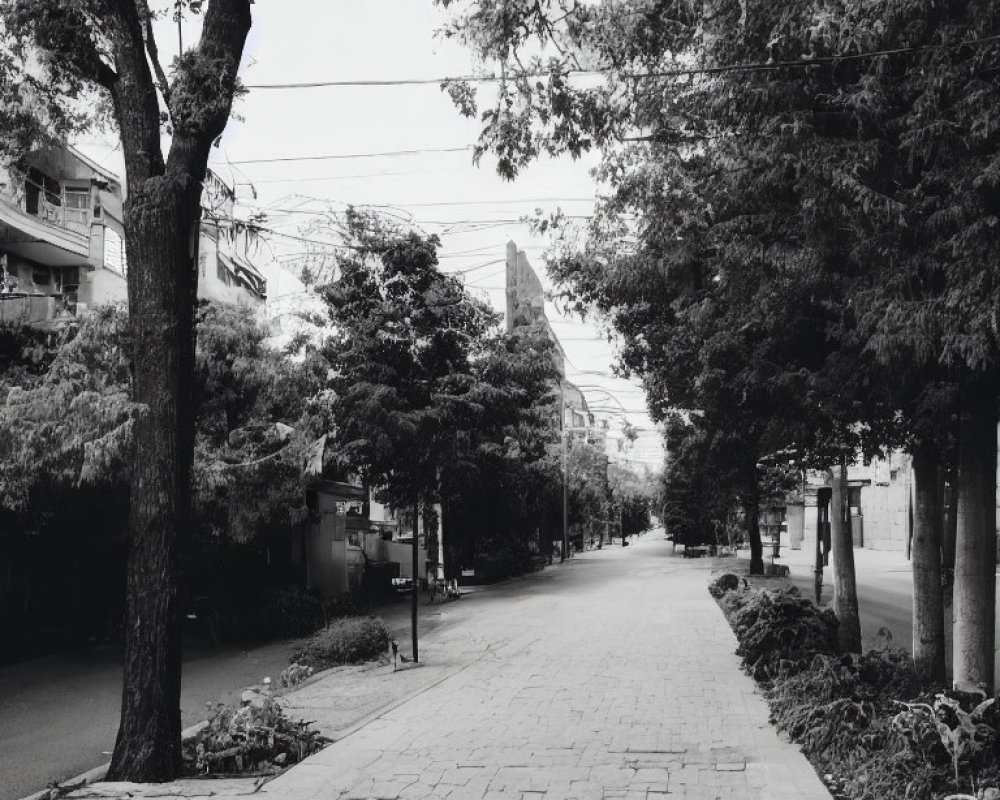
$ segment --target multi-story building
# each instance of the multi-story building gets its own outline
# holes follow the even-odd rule
[[[124,244],[122,180],[69,145],[39,150],[25,159],[22,167],[0,170],[0,321],[54,328],[88,308],[127,300],[127,262]],[[199,239],[200,297],[232,303],[263,303],[266,287],[264,279],[248,258],[250,230],[233,219],[234,194],[216,174],[208,172],[202,197],[203,217]]]
[[[121,183],[117,177],[70,147],[45,149],[32,155],[22,169],[12,168],[0,172],[0,260],[3,266],[3,286],[0,295],[0,321],[53,325],[83,309],[119,298],[118,284],[124,286],[124,260]]]

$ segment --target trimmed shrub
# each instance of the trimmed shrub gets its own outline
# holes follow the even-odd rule
[[[207,724],[193,737],[183,742],[182,751],[185,774],[252,774],[263,775],[274,774],[320,750],[330,741],[304,722],[292,722],[273,698],[267,695],[260,704],[253,703],[237,707],[218,703],[210,715]]]
[[[318,670],[345,664],[356,664],[375,659],[386,654],[390,646],[391,636],[383,620],[376,617],[349,617],[332,622],[327,628],[318,632],[296,649],[291,658],[292,662]]]
[[[709,592],[715,599],[719,600],[726,594],[739,588],[739,578],[735,574],[729,573],[724,573],[709,584]]]
[[[838,622],[832,611],[818,608],[810,601],[800,596],[795,587],[776,591],[758,590],[743,593],[745,601],[734,612],[731,619],[739,644],[736,653],[742,658],[744,669],[758,681],[769,682],[779,675],[793,674],[808,666],[816,654],[833,655],[837,652],[836,630]]]

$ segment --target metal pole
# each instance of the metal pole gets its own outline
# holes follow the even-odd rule
[[[414,502],[414,515],[412,529],[413,540],[412,545],[412,581],[411,604],[411,634],[413,663],[418,662],[418,589],[419,585],[418,558],[418,535],[419,513],[419,499]]]
[[[568,477],[567,454],[566,432],[561,430],[563,484],[562,510],[563,532],[561,561],[565,561],[568,557]]]

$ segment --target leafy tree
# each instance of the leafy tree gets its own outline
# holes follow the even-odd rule
[[[337,279],[322,289],[333,318],[334,329],[324,349],[334,374],[331,384],[338,398],[334,406],[339,460],[358,472],[367,486],[375,487],[396,508],[412,507],[415,528],[420,506],[439,501],[442,470],[456,451],[455,435],[463,418],[475,412],[468,395],[475,382],[470,370],[473,350],[496,320],[493,312],[467,294],[457,278],[443,274],[437,267],[437,237],[403,230],[371,214],[348,211],[349,252],[339,265]],[[417,585],[414,580],[412,616],[413,659],[418,659],[416,615]],[[414,529],[414,579],[417,568],[417,537]]]
[[[5,44],[0,60],[6,134],[0,149],[15,160],[53,135],[65,136],[87,123],[86,100],[110,102],[110,117],[118,128],[126,169],[125,224],[131,335],[132,400],[144,409],[133,421],[135,448],[141,455],[132,471],[127,636],[121,724],[108,775],[111,779],[167,780],[180,773],[180,610],[178,604],[178,564],[190,514],[190,476],[194,439],[194,312],[197,270],[190,244],[199,217],[201,188],[211,144],[223,133],[238,86],[237,71],[250,25],[250,0],[218,0],[186,4],[193,10],[204,8],[200,40],[174,62],[169,80],[159,61],[153,22],[155,15],[147,0],[5,0],[0,9]],[[166,156],[161,143],[164,119],[171,139]]]
[[[727,481],[729,466],[715,464],[705,431],[699,428],[696,423],[673,419],[667,426],[668,457],[661,480],[659,501],[667,534],[676,545],[692,546],[718,543],[721,535],[727,528],[727,523],[736,509],[736,491]]]
[[[556,430],[552,419],[557,412],[551,388],[558,378],[552,356],[552,343],[545,335],[516,331],[509,333],[491,333],[479,347],[470,367],[473,380],[463,407],[469,412],[457,421],[456,455],[441,469],[441,500],[445,510],[446,540],[446,576],[457,574],[457,559],[468,565],[484,554],[505,553],[512,570],[523,573],[542,542],[548,543],[555,528],[561,529],[561,522],[553,521],[551,509],[561,506],[558,457],[554,454]]]
[[[586,433],[575,435],[570,431],[566,447],[565,470],[567,485],[567,524],[579,530],[581,548],[585,547],[587,534],[583,531],[587,529],[592,538],[592,527],[595,523],[599,525],[610,512],[608,500],[607,457],[603,447],[589,439]]]
[[[495,106],[484,113],[481,149],[497,152],[501,171],[510,176],[539,152],[607,147],[603,175],[616,190],[610,204],[613,211],[648,209],[635,226],[607,224],[611,234],[638,233],[638,252],[662,231],[674,235],[672,253],[707,253],[708,258],[649,258],[646,271],[613,271],[605,285],[636,285],[634,308],[647,309],[643,290],[665,278],[676,284],[687,273],[696,291],[710,280],[738,279],[735,270],[703,269],[729,259],[754,286],[754,312],[769,306],[805,321],[824,297],[812,339],[822,345],[804,389],[830,408],[829,443],[847,451],[851,420],[862,423],[882,447],[904,440],[923,461],[941,445],[941,431],[926,435],[927,404],[911,401],[942,381],[954,384],[964,399],[958,458],[965,459],[958,503],[967,510],[956,567],[958,604],[967,610],[957,628],[956,683],[989,685],[992,659],[992,500],[986,501],[993,448],[979,448],[996,424],[996,333],[987,320],[996,304],[995,169],[997,146],[993,75],[998,57],[996,8],[981,2],[930,4],[911,0],[889,3],[748,3],[723,1],[691,4],[616,4],[510,6],[494,2],[473,3],[449,31],[490,61],[500,61],[503,77]],[[582,66],[603,71],[603,85],[574,86],[567,71]],[[654,310],[667,316],[676,310],[670,293]],[[452,86],[467,112],[475,108],[470,94]],[[922,595],[934,578],[923,568],[917,592]],[[797,444],[811,451],[819,439],[796,435]],[[744,330],[736,315],[724,326],[733,335]],[[795,299],[805,296],[810,314],[801,315]],[[549,60],[524,60],[533,49]],[[524,79],[535,70],[545,79]]]
[[[437,269],[437,238],[395,228],[373,215],[350,212],[347,220],[354,244],[352,252],[340,262],[338,278],[322,289],[336,326],[325,348],[334,374],[331,384],[338,398],[334,406],[340,458],[359,471],[367,485],[378,487],[397,508],[437,500],[440,469],[454,450],[446,421],[470,412],[466,396],[473,383],[470,357],[474,346],[495,322],[494,312],[465,293],[459,281]]]
[[[652,529],[651,509],[654,487],[644,480],[625,464],[611,461],[608,466],[608,478],[609,498],[612,508],[618,508],[621,526],[625,536],[637,535]],[[631,435],[631,442],[638,436],[626,426],[626,436]]]
[[[12,613],[11,623],[37,621],[76,635],[106,635],[120,621],[124,572],[124,537],[133,454],[135,405],[129,400],[129,327],[124,307],[110,305],[88,314],[66,329],[53,354],[44,354],[45,371],[37,375],[34,335],[29,331],[19,340],[28,343],[25,367],[13,367],[0,376],[0,467],[4,494],[0,499],[12,573],[31,581],[23,599],[35,617]],[[232,610],[243,616],[251,589],[258,603],[261,589],[295,579],[289,559],[291,535],[298,533],[305,513],[303,464],[310,446],[330,425],[325,386],[327,365],[313,356],[297,362],[266,346],[268,331],[248,308],[205,303],[199,308],[196,390],[198,404],[196,456],[193,469],[192,540],[185,554],[183,590],[192,597],[208,597],[213,615]],[[47,550],[57,552],[44,571],[36,571],[34,563]],[[81,575],[93,575],[98,592],[77,585]]]

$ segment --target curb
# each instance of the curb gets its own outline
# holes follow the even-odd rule
[[[340,732],[338,738],[331,741],[331,746],[358,731],[366,725],[461,672],[476,661],[473,661],[449,672],[444,675],[400,698],[393,700],[369,713]],[[48,800],[59,795],[52,795],[53,791],[58,792],[61,787],[78,784],[82,786],[101,781],[105,777],[111,761],[90,769],[73,777],[64,779],[55,784],[19,799],[20,800]],[[343,666],[339,664],[314,674],[294,686],[282,696],[289,695],[328,676]],[[203,720],[183,730],[181,734],[182,740],[191,738],[209,722]],[[376,666],[379,662],[372,662],[372,667]]]
[[[51,785],[47,788],[21,798],[19,800],[48,800],[53,797],[52,792],[59,792],[63,786],[79,784],[76,788],[93,783],[98,782],[104,778],[110,765],[110,761],[90,769],[74,777],[65,779]],[[207,720],[203,720],[183,730],[181,734],[182,741],[192,737],[206,725],[208,724]]]

